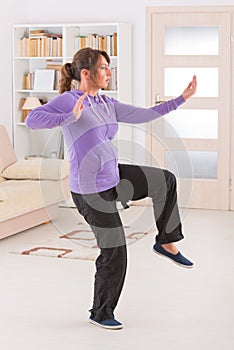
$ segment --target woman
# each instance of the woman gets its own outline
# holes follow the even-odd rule
[[[148,197],[152,198],[156,224],[158,231],[153,248],[154,252],[164,256],[183,267],[192,267],[193,263],[187,259],[179,252],[174,243],[183,238],[179,213],[177,204],[176,183],[174,175],[166,170],[157,168],[124,164],[118,164],[117,153],[112,144],[112,140],[117,132],[118,128],[118,122],[131,123],[143,123],[151,121],[176,109],[196,92],[196,79],[195,75],[184,92],[179,97],[150,108],[140,108],[125,104],[104,95],[99,95],[98,91],[107,87],[111,77],[111,72],[109,67],[110,59],[106,52],[89,48],[79,50],[74,56],[72,63],[66,63],[61,69],[60,94],[46,104],[38,107],[30,112],[26,120],[26,124],[29,128],[36,129],[61,127],[69,153],[70,165],[70,189],[75,205],[92,229],[100,249],[100,254],[96,261],[96,268],[93,305],[91,311],[90,322],[101,327],[112,329],[120,329],[123,325],[114,318],[114,311],[121,293],[126,273],[127,259],[125,237],[121,220],[116,207],[116,200],[126,204],[128,200],[136,200]],[[73,86],[74,81],[79,83],[78,89]]]

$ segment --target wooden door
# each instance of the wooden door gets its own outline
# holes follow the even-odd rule
[[[194,74],[197,74],[198,83],[197,94],[188,101],[176,111],[151,123],[150,143],[153,165],[164,167],[174,172],[178,179],[179,195],[179,203],[181,207],[216,209],[229,209],[230,155],[230,140],[231,114],[230,107],[231,81],[230,77],[231,67],[230,55],[231,13],[227,11],[208,10],[186,7],[174,9],[175,8],[148,8],[147,36],[148,40],[147,59],[148,75],[147,82],[150,89],[148,99],[149,104],[172,98],[181,94]]]

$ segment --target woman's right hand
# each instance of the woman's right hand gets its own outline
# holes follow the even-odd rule
[[[191,81],[183,92],[182,94],[185,101],[191,97],[196,93],[197,85],[197,79],[196,75],[194,75],[192,81]]]
[[[80,117],[82,113],[82,111],[84,108],[83,100],[85,99],[88,94],[86,91],[84,94],[79,97],[81,98],[79,98],[74,106],[73,110],[72,111],[76,118],[77,121]]]

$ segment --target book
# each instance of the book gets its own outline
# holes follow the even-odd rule
[[[99,36],[98,39],[99,49],[105,51],[107,51],[107,41],[106,36]]]
[[[58,56],[58,49],[57,42],[57,38],[52,38],[52,56]]]
[[[117,56],[117,34],[118,33],[114,32],[112,38],[113,42],[112,47],[112,54],[113,56]]]
[[[111,48],[110,39],[110,35],[107,35],[106,38],[106,53],[107,51],[108,55],[112,55],[110,54],[111,52]]]
[[[54,86],[54,90],[59,90],[59,84],[61,77],[60,72],[59,70],[55,70],[55,75]]]
[[[45,31],[41,29],[34,29],[36,30],[30,29],[29,31],[29,35],[34,35],[45,34]]]
[[[51,69],[58,70],[60,71],[63,65],[63,64],[62,60],[56,60],[52,59],[50,60],[46,60],[46,69]]]
[[[36,69],[35,72],[34,80],[34,84],[33,89],[36,90],[49,91],[53,91],[54,89],[54,85],[55,71],[52,69]]]

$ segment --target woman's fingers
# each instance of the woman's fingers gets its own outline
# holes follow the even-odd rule
[[[84,94],[80,96],[75,105],[73,109],[73,113],[76,117],[76,119],[80,119],[79,118],[81,115],[82,110],[84,109],[84,105],[83,102],[86,97],[88,94],[86,91]]]
[[[197,87],[197,79],[196,75],[194,75],[192,80],[188,85],[186,89],[184,90],[183,94],[182,94],[185,100],[186,100],[195,94]]]

